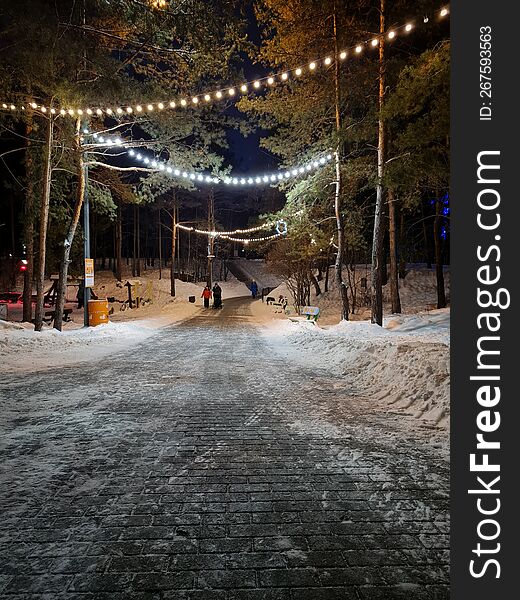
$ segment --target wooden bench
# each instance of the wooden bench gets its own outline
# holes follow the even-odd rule
[[[307,306],[306,306],[301,309],[301,315],[302,315],[306,316],[306,320],[310,320],[311,321],[316,322],[319,316],[320,312],[320,311],[319,307]]]
[[[44,315],[43,321],[48,324],[52,323],[55,317],[55,311],[46,311]],[[68,322],[72,321],[71,317],[72,309],[68,308],[63,310],[63,316],[62,321],[64,322]]]

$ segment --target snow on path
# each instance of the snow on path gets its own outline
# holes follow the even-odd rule
[[[118,598],[148,595],[170,597],[220,597],[225,584],[227,597],[244,597],[244,584],[253,592],[250,596],[325,598],[400,598],[430,600],[446,597],[449,580],[449,468],[444,458],[412,430],[403,432],[402,419],[385,418],[348,392],[349,379],[329,372],[319,359],[305,368],[272,352],[269,340],[257,334],[251,300],[227,301],[222,311],[201,311],[179,326],[163,328],[137,346],[97,363],[18,376],[11,374],[0,378],[2,469],[0,473],[0,532],[6,551],[1,559],[0,598],[16,592],[74,600],[79,595]]]

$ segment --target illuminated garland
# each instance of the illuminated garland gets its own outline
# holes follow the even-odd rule
[[[259,231],[273,226],[273,223],[269,222],[258,226],[246,229],[237,229],[233,231],[202,230],[197,228],[193,227],[186,226],[182,224],[176,224],[176,227],[183,230],[213,237],[223,237],[241,234],[251,233]]]
[[[282,233],[278,233],[271,235],[258,238],[238,238],[226,236],[219,236],[229,241],[241,243],[248,245],[249,243],[269,241],[286,235]]]
[[[276,183],[289,180],[294,177],[307,174],[327,164],[334,157],[329,154],[306,164],[306,165],[281,172],[245,177],[232,177],[228,176],[221,178],[205,173],[185,170],[176,167],[167,162],[159,160],[154,157],[150,158],[140,152],[130,149],[126,153],[151,169],[164,172],[174,177],[190,181],[203,183],[214,184],[222,183],[233,186],[240,185],[262,185]],[[123,143],[119,139],[119,144],[113,143],[116,145]]]
[[[222,88],[195,95],[189,95],[176,99],[134,104],[121,102],[121,106],[72,108],[67,107],[41,105],[33,101],[23,104],[8,102],[0,103],[0,110],[15,111],[19,110],[24,111],[30,109],[45,114],[49,113],[60,116],[82,117],[80,116],[99,117],[109,116],[117,118],[122,116],[148,114],[165,110],[208,104],[215,100],[219,101],[223,99],[236,99],[251,92],[256,93],[262,89],[271,87],[277,83],[285,83],[291,78],[299,78],[305,73],[315,73],[319,67],[327,68],[333,63],[334,54],[312,61],[308,64],[285,70],[268,76],[245,82],[239,85]],[[365,47],[374,48],[379,46],[381,38],[380,33],[371,38],[339,52],[338,59],[343,61],[352,54],[356,56],[360,55]],[[409,34],[415,27],[414,22],[410,21],[405,24],[391,28],[385,35],[386,39],[393,41],[400,33]],[[446,6],[434,13],[439,19],[449,16],[449,10]],[[431,20],[425,15],[422,22],[427,23]]]

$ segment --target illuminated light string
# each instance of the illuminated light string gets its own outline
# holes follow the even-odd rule
[[[30,108],[44,114],[50,113],[57,116],[83,117],[81,116],[98,117],[107,116],[117,118],[130,115],[135,116],[172,109],[200,106],[224,99],[236,99],[251,92],[255,93],[279,83],[287,82],[291,78],[299,78],[306,73],[315,73],[319,67],[329,67],[335,58],[333,54],[299,66],[234,86],[229,86],[218,89],[167,101],[144,102],[136,104],[124,102],[119,106],[76,108],[68,108],[57,106],[52,107],[39,104],[33,101],[25,104],[15,104],[11,102],[0,102],[0,110],[9,111],[26,110]],[[351,55],[359,56],[365,47],[374,48],[380,45],[381,34],[376,34],[371,38],[341,51],[338,55],[339,60],[343,61]],[[415,28],[417,19],[389,29],[384,36],[392,42],[399,34],[408,34]],[[449,8],[445,6],[433,14],[442,19],[449,15]],[[424,24],[430,23],[430,17],[426,16],[421,18]]]
[[[332,160],[333,156],[329,154],[306,164],[307,165],[280,172],[253,176],[241,177],[228,176],[221,178],[201,172],[188,171],[174,166],[167,162],[158,159],[154,157],[150,158],[140,152],[130,149],[126,153],[136,160],[144,164],[148,168],[167,173],[168,175],[189,181],[210,184],[218,184],[223,183],[227,185],[236,186],[267,185],[289,180],[295,177],[309,174],[317,169],[322,167]]]
[[[246,245],[250,243],[270,241],[271,240],[282,237],[286,234],[282,233],[277,233],[272,235],[258,238],[237,238],[224,235],[220,237],[229,241],[235,242],[242,243]]]
[[[231,231],[207,230],[199,229],[195,227],[191,227],[181,224],[176,224],[176,227],[181,229],[187,231],[216,238],[220,237],[234,241],[244,242],[245,241],[264,241],[288,234],[287,233],[288,229],[286,221],[282,220],[279,220],[275,222],[267,222],[261,225],[245,229],[238,229]],[[251,239],[249,238],[231,238],[230,236],[257,232],[263,229],[274,227],[275,227],[277,233],[273,235],[264,237]]]
[[[275,224],[270,222],[258,226],[246,229],[238,229],[231,231],[203,230],[195,227],[191,227],[180,224],[176,224],[175,226],[180,229],[187,231],[212,237],[219,237],[237,235],[242,234],[253,233],[271,227]]]

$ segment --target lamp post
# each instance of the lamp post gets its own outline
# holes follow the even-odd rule
[[[84,166],[85,174],[85,186],[83,210],[84,247],[84,326],[89,327],[88,304],[90,297],[90,287],[86,286],[86,259],[90,258],[90,226],[89,205],[88,182],[88,167],[86,163]]]

